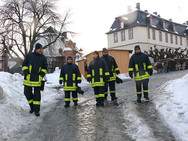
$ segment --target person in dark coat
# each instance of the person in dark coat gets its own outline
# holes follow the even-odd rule
[[[61,85],[63,81],[63,87],[65,94],[65,99],[64,97],[65,103],[65,107],[69,107],[70,105],[70,94],[72,91],[72,99],[74,103],[75,107],[77,105],[78,97],[76,89],[77,90],[78,83],[81,83],[81,76],[78,66],[75,64],[73,64],[73,60],[72,56],[68,56],[67,59],[67,64],[64,65],[61,69],[60,75],[59,82]]]
[[[136,83],[137,97],[137,102],[141,103],[142,91],[142,84],[143,86],[144,97],[148,102],[149,98],[148,93],[148,88],[149,78],[153,73],[153,71],[151,63],[147,55],[141,52],[140,47],[141,46],[137,45],[135,47],[135,54],[132,55],[130,59],[129,66],[129,75],[132,79],[134,73],[134,78]]]
[[[115,59],[111,56],[109,56],[108,51],[106,48],[103,48],[103,56],[100,58],[104,59],[108,67],[109,72],[110,76],[110,77],[109,81],[106,82],[105,87],[105,100],[107,100],[108,92],[108,85],[110,89],[110,90],[111,100],[115,103],[113,104],[118,106],[116,94],[115,85],[116,79],[116,75],[120,74],[120,71],[118,67]]]
[[[96,106],[104,106],[104,97],[105,85],[105,81],[106,83],[109,79],[109,73],[108,68],[104,60],[100,58],[99,59],[99,55],[98,51],[95,51],[93,55],[93,60],[90,62],[88,71],[87,76],[87,81],[90,82],[92,87],[94,88],[94,92],[96,100]]]
[[[43,54],[43,48],[41,44],[39,43],[38,42],[35,46],[35,51],[27,54],[22,65],[22,70],[24,74],[24,82],[23,80],[24,88],[24,93],[27,99],[30,106],[30,113],[36,112],[35,113],[36,116],[40,116],[40,105],[41,95],[40,93],[42,81],[43,78],[47,72],[47,60],[45,56]],[[32,93],[32,89],[34,88],[34,93]]]

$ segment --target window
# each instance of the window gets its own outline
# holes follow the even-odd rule
[[[148,27],[147,31],[148,29],[148,39],[150,39],[150,29]]]
[[[152,31],[152,37],[154,41],[156,38],[155,34],[155,30],[153,28]]]
[[[153,25],[153,16],[151,14],[150,19],[150,25]]]
[[[124,22],[122,20],[120,27],[121,25],[121,28],[124,28]]]
[[[178,44],[178,38],[179,37],[175,36],[175,43]]]
[[[166,24],[164,20],[163,21],[163,28],[166,29]]]
[[[170,40],[173,45],[173,35],[171,33],[170,38]]]
[[[165,33],[165,40],[168,44],[168,33]]]
[[[117,43],[118,41],[118,33],[116,33],[118,32],[114,33],[114,43]]]
[[[176,32],[176,26],[177,25],[173,24],[173,31]]]
[[[133,39],[133,28],[132,28],[128,30],[129,36],[129,40]]]
[[[183,45],[182,42],[182,37],[180,37],[180,45],[182,46]]]
[[[162,33],[163,32],[159,31],[159,40],[162,41]]]
[[[121,41],[125,41],[125,31],[121,31]]]

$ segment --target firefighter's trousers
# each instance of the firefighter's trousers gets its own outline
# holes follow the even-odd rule
[[[98,86],[94,87],[94,92],[97,104],[98,103],[99,105],[99,103],[103,103],[104,101],[104,91],[105,87],[103,86]]]
[[[106,101],[107,100],[108,92],[108,86],[109,86],[111,98],[112,101],[118,98],[116,96],[115,85],[115,81],[108,81],[110,82],[106,82],[105,87],[105,94],[104,92],[105,96]]]
[[[39,112],[40,110],[40,102],[41,98],[40,87],[34,87],[24,86],[24,95],[26,96],[26,100],[27,99],[31,109],[35,111],[35,112]],[[34,92],[33,94],[33,90],[34,88]]]
[[[65,91],[65,97],[64,101],[65,99],[65,104],[68,105],[69,105],[71,100],[70,101],[70,96],[71,92],[72,92],[72,99],[74,103],[77,103],[78,99],[78,96],[76,91],[70,91]]]
[[[143,88],[144,97],[147,98],[148,96],[148,87],[149,79],[144,79],[146,80],[136,81],[137,98],[140,99],[141,99],[142,95],[142,86]]]

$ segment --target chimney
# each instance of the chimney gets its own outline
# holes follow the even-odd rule
[[[143,11],[146,13],[148,13],[148,10]]]
[[[140,10],[140,3],[136,3],[136,8]]]
[[[153,12],[154,15],[157,15],[157,12]]]
[[[172,22],[172,19],[170,19],[168,20]]]
[[[186,21],[186,25],[188,25],[188,21]]]
[[[160,18],[160,15],[157,16]]]

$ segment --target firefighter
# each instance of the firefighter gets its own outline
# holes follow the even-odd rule
[[[94,92],[96,100],[96,106],[104,106],[104,96],[105,86],[105,82],[107,82],[109,78],[109,73],[108,68],[104,60],[100,58],[99,59],[99,55],[98,51],[95,51],[93,55],[93,60],[90,62],[88,71],[87,76],[87,81],[90,82],[91,82],[91,86],[94,88]]]
[[[79,104],[77,104],[78,99],[77,92],[77,87],[78,83],[81,83],[81,76],[78,66],[75,64],[73,64],[73,60],[72,56],[68,56],[67,59],[67,64],[64,65],[61,69],[59,81],[60,84],[64,83],[63,90],[64,88],[65,95],[65,99],[64,97],[65,103],[65,108],[69,107],[70,105],[70,94],[72,91],[72,99],[74,103],[75,106]]]
[[[40,105],[41,95],[40,93],[42,80],[45,75],[47,72],[47,60],[45,56],[43,54],[43,48],[41,44],[39,43],[38,42],[35,46],[35,48],[34,52],[28,53],[25,58],[23,63],[22,68],[24,75],[24,82],[23,80],[24,88],[24,93],[27,99],[30,106],[30,113],[36,112],[35,113],[36,116],[40,116]],[[34,87],[34,93],[32,92],[33,90]]]
[[[135,47],[135,54],[132,55],[130,59],[129,66],[129,75],[132,79],[134,73],[134,78],[136,83],[137,97],[137,102],[140,103],[141,103],[142,91],[142,87],[140,86],[144,85],[143,86],[144,99],[145,97],[146,101],[149,101],[148,90],[149,77],[153,74],[153,71],[151,63],[147,55],[141,52],[140,47],[141,46],[137,45]]]
[[[115,87],[116,77],[116,73],[117,75],[120,74],[120,71],[115,60],[112,56],[109,56],[108,51],[106,48],[103,48],[103,56],[100,58],[104,59],[108,67],[109,72],[110,76],[110,77],[109,81],[106,82],[105,87],[105,100],[107,100],[108,92],[108,86],[109,84],[111,99],[114,103],[114,105],[118,106],[116,94]]]

